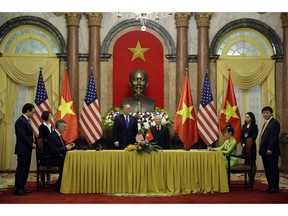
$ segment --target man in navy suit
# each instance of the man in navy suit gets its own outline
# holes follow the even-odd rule
[[[15,123],[16,142],[15,151],[14,153],[17,154],[17,166],[15,174],[14,195],[26,195],[32,192],[25,188],[26,183],[28,178],[31,160],[32,149],[36,148],[36,144],[34,143],[33,134],[33,130],[31,124],[31,119],[34,114],[35,110],[34,105],[30,103],[28,103],[23,106],[22,110],[22,114]]]
[[[156,117],[155,115],[155,121],[156,125],[151,127],[150,129],[153,136],[153,140],[150,141],[152,142],[156,142],[156,144],[160,146],[164,149],[169,149],[170,147],[170,139],[169,130],[166,126],[162,125],[162,117],[161,115],[157,115]]]
[[[128,104],[124,104],[123,107],[123,114],[120,114],[115,118],[113,128],[113,133],[114,145],[116,148],[123,149],[129,144],[133,144],[137,141],[136,140],[135,138],[138,132],[137,119],[131,115],[130,114],[131,110],[131,106]]]
[[[266,178],[268,183],[268,187],[262,191],[264,192],[269,193],[277,193],[279,190],[279,176],[278,159],[280,155],[279,137],[280,129],[280,125],[278,121],[273,117],[273,110],[270,106],[265,106],[262,110],[262,115],[265,120],[260,136],[260,143],[259,154],[261,155],[265,171]]]
[[[59,155],[63,155],[63,157],[54,158],[52,159],[48,159],[45,164],[49,167],[58,166],[60,170],[60,172],[58,180],[56,184],[56,185],[60,190],[62,175],[62,173],[66,152],[74,148],[76,144],[72,143],[66,145],[66,142],[63,140],[61,135],[66,131],[66,123],[64,120],[60,119],[55,122],[55,129],[47,138],[47,152],[45,152],[45,154],[53,156]]]

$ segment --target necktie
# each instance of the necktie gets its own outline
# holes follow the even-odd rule
[[[160,132],[160,126],[157,126],[157,131]]]
[[[28,121],[31,127],[32,127],[32,123],[30,119],[28,119]]]
[[[60,140],[61,140],[63,147],[65,145],[63,140],[62,135],[60,135]]]
[[[261,142],[262,136],[266,128],[268,123],[266,122],[265,122],[262,129],[260,136],[259,144],[260,143],[261,145]]]
[[[130,127],[129,126],[129,119],[127,115],[126,117],[126,128]]]

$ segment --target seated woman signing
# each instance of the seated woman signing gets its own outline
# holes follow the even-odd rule
[[[218,150],[222,151],[225,157],[225,163],[226,169],[228,166],[228,162],[226,156],[233,154],[237,154],[236,153],[237,144],[236,141],[234,137],[234,129],[229,125],[224,129],[223,133],[226,140],[220,147],[216,148]],[[238,164],[238,158],[235,157],[231,157],[230,162],[230,166],[233,166]]]

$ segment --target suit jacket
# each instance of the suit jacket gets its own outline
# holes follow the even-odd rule
[[[113,128],[113,136],[114,142],[118,141],[120,146],[119,147],[120,149],[124,149],[128,144],[133,144],[136,142],[135,138],[138,132],[137,119],[134,117],[130,115],[129,116],[129,125],[128,129],[126,126],[126,122],[124,116],[124,114],[120,114],[115,118]]]
[[[32,153],[33,137],[33,130],[30,124],[26,118],[22,115],[16,120],[15,124],[16,142],[15,150],[14,153],[17,154],[28,155]]]
[[[39,127],[39,138],[42,138],[43,142],[44,152],[47,152],[48,151],[47,146],[47,138],[50,134],[50,132],[47,126],[42,123]],[[51,132],[55,131],[54,130],[52,126],[51,128]]]
[[[162,130],[158,131],[156,126],[154,126],[150,127],[150,129],[154,139],[152,140],[151,141],[151,142],[155,142],[164,149],[169,149],[170,147],[170,140],[169,129],[165,126],[161,125],[161,129]]]
[[[267,153],[267,151],[268,149],[272,151],[272,156],[279,156],[280,154],[279,138],[280,130],[280,124],[276,119],[272,118],[268,123],[265,130],[260,138],[261,139],[259,153],[262,156],[268,156]]]
[[[60,160],[56,158],[49,159],[46,161],[46,165],[49,166],[62,166],[64,162],[64,158],[67,151],[65,142],[63,139],[63,144],[61,140],[61,139],[55,130],[47,137],[47,145],[46,152],[43,152],[47,155],[55,155],[62,154],[63,156],[63,160]]]

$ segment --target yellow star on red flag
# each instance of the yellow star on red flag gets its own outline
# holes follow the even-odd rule
[[[71,108],[73,104],[73,101],[66,102],[64,98],[62,96],[61,98],[61,103],[59,107],[58,106],[58,110],[62,111],[61,112],[61,119],[63,119],[63,118],[66,114],[70,114],[75,115],[75,114]]]
[[[240,119],[239,118],[239,117],[235,111],[236,111],[238,107],[236,106],[238,105],[231,106],[227,100],[226,109],[224,109],[220,112],[226,115],[226,122],[228,122],[231,117],[236,118]]]
[[[142,48],[140,43],[139,41],[139,39],[135,48],[128,48],[133,54],[132,60],[130,61],[133,61],[138,58],[143,59],[141,60],[146,61],[144,56],[144,53],[150,49],[151,48]]]
[[[193,106],[187,107],[186,103],[184,101],[182,104],[182,110],[177,111],[177,115],[178,114],[182,116],[182,124],[184,124],[184,123],[187,119],[188,118],[194,120],[193,115],[191,113],[194,107]]]

